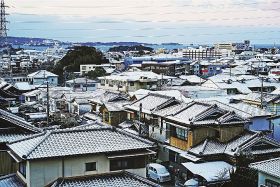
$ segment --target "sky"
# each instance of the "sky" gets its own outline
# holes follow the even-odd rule
[[[8,25],[8,36],[37,37],[56,39],[63,41],[82,42],[109,42],[130,41],[150,43],[162,43],[175,42],[185,44],[208,44],[220,42],[239,42],[248,39],[255,43],[280,43],[280,0],[47,0],[6,0],[5,2],[10,7],[6,10],[10,14],[7,18],[10,23]]]

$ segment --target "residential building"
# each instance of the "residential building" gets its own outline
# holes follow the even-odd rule
[[[116,65],[112,64],[103,64],[99,65],[93,64],[82,64],[84,65],[80,65],[80,75],[84,75],[90,72],[90,71],[94,71],[96,67],[97,68],[98,66],[98,68],[102,68],[107,72],[105,73],[109,74],[113,73],[116,69]]]
[[[15,163],[9,154],[9,150],[7,146],[8,142],[15,141],[20,139],[29,137],[34,135],[34,134],[42,132],[42,130],[33,126],[22,118],[20,117],[0,109],[0,121],[1,125],[0,142],[0,176],[10,174],[16,172],[17,167]]]
[[[57,86],[58,84],[58,75],[56,75],[52,73],[45,70],[39,70],[39,71],[32,73],[28,75],[27,74],[27,79],[28,78],[32,79],[31,83],[34,85],[46,85],[46,82],[50,83],[48,84],[52,86]]]
[[[149,141],[121,130],[107,127],[99,127],[101,128],[83,129],[55,130],[44,132],[34,136],[9,143],[8,146],[11,151],[10,153],[17,163],[18,167],[17,176],[25,183],[27,187],[31,187],[44,186],[61,177],[72,177],[96,174],[108,173],[108,172],[125,170],[144,177],[146,176],[146,165],[149,161],[150,156],[155,154],[153,150],[155,147],[153,143]]]
[[[196,60],[213,59],[218,59],[222,57],[222,53],[219,51],[212,48],[204,48],[200,47],[197,49],[193,48],[185,49],[183,51],[183,57],[185,58],[189,58],[191,60]]]
[[[93,80],[86,78],[77,78],[75,79],[66,81],[66,87],[73,88],[73,91],[95,91],[98,87],[98,81]]]
[[[172,77],[165,76],[156,74],[156,73],[145,71],[132,71],[128,72],[124,72],[117,75],[106,76],[104,77],[99,77],[100,83],[100,89],[108,90],[113,91],[117,91],[126,92],[135,91],[139,89],[149,89],[156,90],[161,88],[165,85],[167,84],[168,80],[172,79]]]
[[[250,164],[250,168],[254,169],[258,171],[258,187],[279,187],[280,185],[280,159],[279,157],[277,158],[266,160],[263,161]]]
[[[168,76],[179,76],[185,74],[187,69],[187,63],[179,60],[175,61],[168,61],[157,63],[159,62],[153,61],[143,61],[138,68],[142,70],[143,71],[151,71],[158,74],[162,74]]]

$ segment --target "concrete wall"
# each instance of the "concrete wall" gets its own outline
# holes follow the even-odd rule
[[[258,177],[259,175],[258,180],[258,186],[260,187],[261,185],[265,185],[265,180],[268,179],[275,182],[280,184],[280,178],[277,178],[266,174],[261,172],[259,172]]]

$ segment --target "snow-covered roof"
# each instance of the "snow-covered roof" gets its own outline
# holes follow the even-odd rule
[[[75,79],[66,81],[66,83],[71,84],[75,83],[76,84],[86,84],[97,83],[97,81],[91,79],[83,78],[77,78]]]
[[[260,172],[262,172],[272,176],[276,177],[280,179],[280,158],[274,158],[276,159],[265,160],[263,161],[250,164],[249,167],[258,170]]]
[[[180,91],[176,90],[171,90],[173,89],[168,90],[156,91],[147,90],[143,89],[140,89],[134,92],[132,92],[128,93],[132,96],[135,96],[138,100],[144,97],[150,93],[153,93],[167,96],[171,97],[175,97],[178,100],[182,101],[187,102],[187,103],[192,101],[192,99],[188,98],[185,97]]]
[[[117,187],[160,187],[160,185],[152,182],[146,179],[131,173],[125,172],[112,172],[114,173],[110,173],[98,175],[84,176],[78,177],[64,178],[60,178],[56,181],[55,181],[51,187],[73,187],[71,186],[80,187],[88,186],[101,187],[108,187],[112,186]]]
[[[138,150],[145,149],[153,148],[154,144],[151,142],[134,135],[125,132],[121,130],[108,127],[103,128],[89,129],[81,129],[57,130],[44,132],[22,140],[11,142],[8,146],[16,155],[23,159],[31,160],[32,159],[37,159],[57,157],[78,155],[93,154],[106,153],[120,151]]]
[[[234,168],[235,167],[223,161],[213,161],[215,162],[196,163],[191,162],[183,163],[182,164],[185,168],[192,172],[193,174],[198,175],[202,177],[208,182],[222,181],[229,180],[230,178],[230,173]]]
[[[250,149],[250,147],[257,143],[263,143],[265,142],[270,145],[265,149],[250,151],[253,154],[264,154],[276,152],[280,152],[280,144],[260,133],[256,133],[248,131],[247,133],[247,131],[245,132],[226,143],[219,142],[218,140],[211,139],[207,139],[189,150],[187,151],[191,154],[197,155],[203,157],[201,156],[218,155],[225,154],[229,156],[237,156],[242,152],[246,152],[247,149]],[[273,145],[274,147],[270,146]]]
[[[191,83],[197,84],[205,82],[207,80],[203,80],[205,79],[199,77],[196,75],[182,75],[178,78],[185,80],[186,80]]]
[[[53,77],[58,77],[58,75],[57,75],[45,70],[40,70],[38,71],[30,74],[26,77],[35,78],[40,78],[38,79],[42,78],[40,79],[44,78]]]
[[[125,108],[137,111],[139,111],[140,105],[141,103],[142,105],[142,111],[145,113],[151,113],[151,111],[155,110],[160,106],[166,104],[170,102],[175,101],[175,99],[176,98],[163,95],[153,93],[149,93],[149,94],[142,98],[136,101],[130,105],[125,106]]]
[[[174,77],[172,77],[160,75],[150,71],[126,71],[128,72],[124,72],[117,75],[112,75],[103,77],[99,77],[99,79],[117,80],[120,81],[130,81],[134,82],[135,81],[139,81],[140,79],[151,80],[157,80],[155,81],[162,79],[170,79]]]
[[[32,85],[31,85],[27,82],[18,82],[14,84],[14,87],[18,89],[18,90],[25,91],[32,90],[36,88]]]

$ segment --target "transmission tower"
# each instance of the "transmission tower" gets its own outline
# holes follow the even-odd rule
[[[9,6],[6,6],[4,0],[1,0],[1,4],[0,17],[0,38],[1,42],[0,40],[1,44],[0,45],[3,46],[6,44],[7,34],[7,22],[6,17],[7,13],[6,12],[6,8]]]

